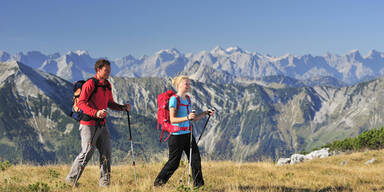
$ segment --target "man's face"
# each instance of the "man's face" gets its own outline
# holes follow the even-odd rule
[[[104,68],[98,69],[97,73],[100,78],[105,79],[105,80],[109,78],[111,70],[111,67],[108,65],[104,65],[103,67]]]

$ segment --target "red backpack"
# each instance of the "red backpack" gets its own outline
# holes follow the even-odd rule
[[[175,96],[177,100],[177,109],[175,110],[178,110],[180,105],[187,106],[187,111],[189,115],[189,109],[191,106],[191,102],[189,97],[187,94],[186,97],[187,99],[189,104],[187,105],[181,104],[180,99],[180,98],[174,91],[170,90],[167,91],[158,95],[157,100],[158,107],[157,118],[157,129],[159,129],[159,125],[161,125],[162,133],[161,132],[160,143],[162,140],[164,130],[168,132],[169,132],[169,136],[163,141],[166,141],[172,133],[177,132],[181,130],[187,130],[190,128],[188,127],[182,127],[176,126],[171,124],[170,120],[169,101],[172,96]]]

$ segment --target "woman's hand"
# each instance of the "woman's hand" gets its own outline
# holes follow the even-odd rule
[[[189,113],[188,118],[188,120],[194,120],[192,119],[196,118],[196,114],[194,113]]]
[[[215,113],[216,112],[215,109],[209,109],[207,112],[208,115],[213,116]]]

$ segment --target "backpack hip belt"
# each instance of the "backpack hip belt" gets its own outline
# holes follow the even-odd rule
[[[171,133],[174,133],[179,131],[182,130],[184,131],[191,130],[192,126],[191,124],[189,127],[181,127],[173,125],[173,126],[170,127],[171,132],[170,130],[168,137],[163,141],[165,142],[171,135]],[[163,132],[162,130],[161,137],[162,138],[163,136]],[[161,143],[161,138],[160,141]]]

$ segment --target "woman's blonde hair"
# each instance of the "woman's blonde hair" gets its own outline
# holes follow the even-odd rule
[[[190,79],[186,76],[180,75],[181,76],[177,76],[172,79],[172,84],[175,89],[178,90],[178,87],[181,81],[184,80],[188,80]]]

